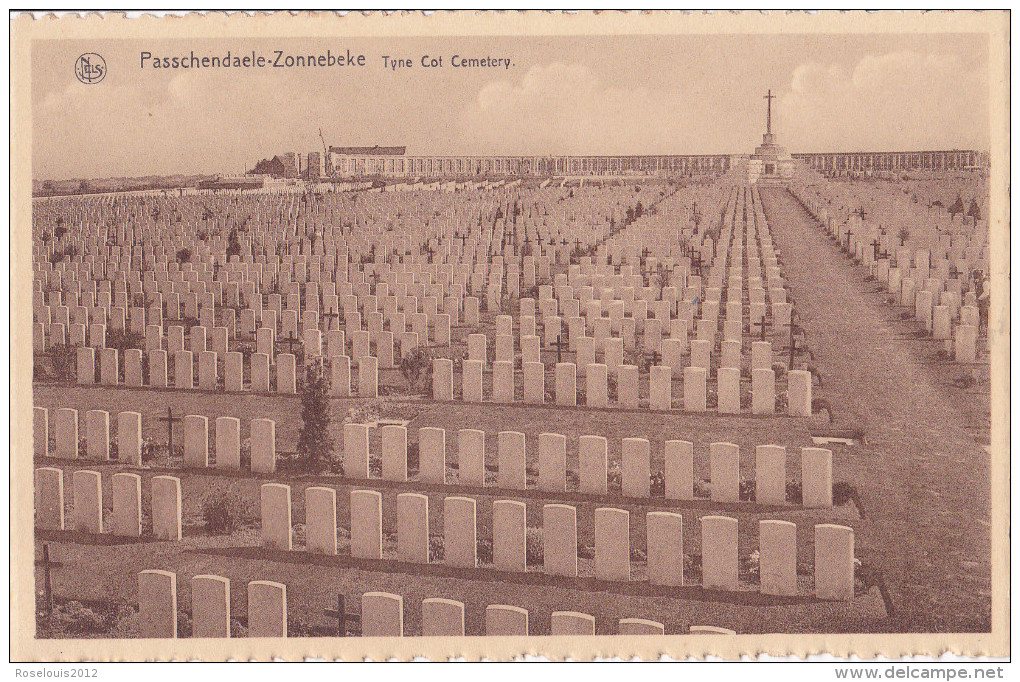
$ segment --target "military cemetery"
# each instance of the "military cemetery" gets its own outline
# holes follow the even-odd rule
[[[764,135],[756,150],[715,154],[413,156],[402,147],[328,146],[307,154],[262,148],[245,176],[139,191],[38,192],[32,203],[33,441],[38,638],[241,638],[604,635],[732,636],[775,633],[984,632],[990,627],[991,273],[989,155],[985,150],[788,153],[781,140],[784,92],[767,84],[741,107]]]

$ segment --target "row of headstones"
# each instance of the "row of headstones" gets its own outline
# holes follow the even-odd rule
[[[104,533],[104,504],[101,472],[87,470],[77,470],[72,473],[73,510],[69,529],[90,534],[99,535]],[[141,476],[130,473],[117,473],[112,476],[112,511],[110,521],[112,536],[142,537],[142,493]],[[151,480],[151,510],[152,534],[155,538],[174,541],[182,538],[181,483],[179,478],[168,476],[154,476]],[[65,531],[65,499],[62,469],[41,466],[35,470],[35,527],[42,530]]]
[[[756,503],[785,505],[787,477],[786,464],[787,448],[776,445],[762,445],[755,448]],[[801,476],[804,508],[832,507],[832,452],[828,449],[801,447]],[[668,440],[663,447],[665,499],[694,500],[694,444],[688,441]],[[718,442],[709,445],[711,498],[714,502],[735,503],[739,501],[740,471],[740,448],[737,444]],[[578,493],[608,495],[608,440],[603,436],[586,435],[578,437]],[[567,490],[567,437],[561,434],[541,433],[538,437],[537,490],[560,494]],[[622,443],[621,470],[621,492],[625,497],[650,498],[651,457],[649,440],[642,438],[623,438]],[[497,488],[509,490],[527,490],[526,434],[502,430],[497,437]],[[447,484],[446,430],[434,427],[423,427],[418,430],[418,469],[420,482],[430,484]],[[461,428],[457,433],[458,485],[485,487],[485,431]],[[382,480],[408,481],[406,426],[387,425],[380,429]],[[365,424],[344,424],[343,469],[346,478],[365,480],[370,478],[369,426]]]
[[[976,362],[980,327],[980,312],[973,292],[968,292],[969,304],[960,306],[957,296],[951,292],[941,291],[939,305],[935,305],[936,292],[928,289],[917,291],[912,278],[899,278],[899,272],[895,269],[884,271],[881,267],[876,270],[876,276],[886,283],[887,288],[896,298],[898,304],[913,309],[913,316],[925,326],[926,331],[936,339],[952,345],[954,357],[958,362],[969,363]],[[947,292],[951,300],[945,301]]]
[[[224,356],[222,383],[220,379],[218,354],[212,350],[198,354],[198,376],[195,382],[195,366],[192,351],[179,351],[173,354],[173,382],[169,381],[168,352],[157,349],[148,353],[148,383],[144,382],[143,363],[146,359],[140,349],[127,349],[124,353],[123,382],[120,375],[119,350],[112,348],[100,348],[97,383],[96,349],[80,345],[76,350],[76,378],[79,385],[93,385],[162,388],[238,392],[248,390],[258,393],[295,394],[298,389],[298,371],[297,356],[287,353],[275,355],[275,365],[271,364],[272,357],[264,353],[251,353],[249,363],[249,382],[245,383],[244,356],[242,352],[229,352]],[[356,360],[356,391],[352,387],[351,357],[337,356],[330,359],[331,390],[334,397],[378,397],[379,359],[373,355],[364,355]]]
[[[89,460],[106,461],[111,459],[110,413],[102,410],[88,410],[85,415],[85,453],[79,453],[79,424],[78,409],[58,408],[53,415],[54,449],[51,456],[61,459],[76,459],[83,455]],[[254,474],[274,473],[276,466],[276,421],[269,419],[252,419],[250,423],[251,469]],[[181,418],[183,429],[183,463],[186,468],[204,468],[209,466],[208,417],[198,415],[187,415]],[[215,458],[217,469],[240,470],[241,451],[240,420],[232,417],[220,417],[215,420]],[[135,466],[142,465],[141,413],[128,411],[118,413],[116,431],[117,461]],[[48,408],[34,407],[34,452],[37,457],[51,457],[49,446],[49,412]]]
[[[832,452],[824,448],[801,448],[801,475],[804,507],[832,507]],[[786,447],[765,444],[755,449],[756,502],[763,504],[784,504],[786,499]],[[670,439],[664,446],[664,494],[667,499],[694,499],[693,442]],[[497,439],[497,487],[510,490],[527,490],[526,437],[522,432],[501,431]],[[608,494],[608,439],[589,435],[578,438],[579,470],[579,493]],[[729,443],[710,444],[711,498],[717,502],[738,502],[740,481],[739,446]],[[623,438],[621,478],[623,496],[650,497],[650,442],[642,438]],[[545,432],[538,437],[538,489],[549,492],[566,492],[566,436]],[[457,461],[460,485],[485,486],[485,431],[461,428],[457,436]],[[420,480],[425,483],[447,484],[446,430],[432,427],[418,429]],[[380,429],[382,479],[408,481],[407,427],[390,425]],[[362,480],[370,479],[369,424],[344,424],[343,461],[346,478]],[[186,415],[183,421],[183,463],[188,469],[209,467],[209,420],[206,416]],[[274,473],[276,465],[275,422],[270,419],[250,420],[252,473]],[[230,470],[240,470],[240,419],[221,416],[215,420],[215,467]],[[134,411],[117,414],[117,460],[135,466],[142,465],[141,414]],[[108,461],[111,455],[109,412],[90,409],[85,416],[87,460]],[[63,408],[54,411],[55,458],[72,459],[79,458],[78,410]],[[48,409],[37,406],[34,410],[35,456],[49,457]]]
[[[634,348],[633,341],[629,344],[622,338],[605,335],[592,338],[571,330],[565,349],[576,354],[575,363],[581,376],[585,374],[587,366],[597,363],[597,355],[601,354],[605,365],[615,372],[624,364],[624,348]],[[643,350],[648,353],[659,353],[663,359],[660,364],[671,367],[673,376],[680,377],[684,366],[684,357],[688,350],[686,321],[674,320],[673,337],[663,339],[659,335],[651,339],[646,335]],[[743,345],[738,331],[736,340],[724,339],[720,344],[720,351],[717,363],[720,367],[740,369],[743,357]],[[700,338],[690,341],[688,365],[708,370],[712,368],[713,341]],[[771,341],[751,341],[750,369],[771,369],[773,361]],[[479,333],[467,335],[467,360],[486,364],[488,360],[488,336]],[[522,364],[542,362],[542,344],[538,336],[521,336],[520,343]],[[494,362],[515,362],[514,336],[497,334],[495,338]],[[560,348],[558,337],[547,340],[546,347]]]
[[[951,343],[955,359],[959,362],[972,363],[977,360],[977,343],[979,336],[979,310],[974,292],[969,292],[961,301],[960,292],[947,289],[945,283],[937,278],[926,277],[922,288],[918,290],[918,283],[913,276],[904,276],[904,270],[885,257],[875,262],[873,248],[869,245],[859,245],[858,251],[862,260],[895,298],[897,304],[913,309],[913,315],[935,339]],[[827,230],[837,237],[835,222],[831,218],[824,224]],[[904,257],[909,263],[910,257],[909,250],[899,250],[900,263]],[[926,274],[930,267],[923,263],[918,274]],[[916,262],[918,256],[927,257],[927,252],[914,254]],[[949,280],[959,286],[961,280]],[[959,324],[953,323],[958,318]]]
[[[682,410],[693,412],[707,412],[708,382],[709,371],[705,367],[689,366],[682,369]],[[717,370],[717,409],[719,413],[736,414],[741,412],[741,369],[723,366]],[[666,411],[673,410],[673,367],[656,364],[649,369],[649,409]],[[792,416],[811,416],[812,387],[810,372],[802,370],[788,371],[788,413]],[[752,370],[752,414],[773,414],[776,406],[775,371],[761,368]],[[586,407],[610,407],[608,388],[608,366],[604,364],[588,364],[585,369]],[[554,403],[559,406],[577,406],[577,366],[573,363],[560,362],[555,365]],[[494,362],[491,402],[502,404],[515,402],[515,374],[513,361]],[[455,401],[453,360],[446,358],[433,359],[432,377],[433,399],[439,401]],[[525,362],[523,368],[524,404],[545,404],[545,365],[540,362]],[[638,390],[639,372],[635,365],[620,365],[617,369],[618,406],[629,408],[641,407]],[[478,403],[483,402],[482,382],[484,367],[481,361],[463,361],[459,400]]]
[[[146,570],[138,573],[138,596],[140,635],[145,638],[178,638],[177,575],[170,571]],[[192,638],[229,638],[231,634],[231,594],[229,578],[212,575],[196,575],[191,580]],[[287,586],[278,582],[257,580],[247,583],[247,637],[288,637]],[[402,596],[383,592],[365,592],[361,599],[361,637],[406,636],[404,625],[404,601]],[[422,636],[465,636],[464,603],[443,598],[424,598],[421,605]],[[529,636],[529,610],[511,605],[488,605],[485,610],[485,636]],[[595,635],[595,618],[588,614],[570,611],[552,611],[548,634],[566,636]],[[617,635],[661,635],[666,632],[663,623],[639,618],[619,619]],[[731,630],[710,626],[694,626],[689,627],[689,634],[736,634]]]
[[[815,593],[821,599],[851,599],[853,595],[854,560],[852,528],[829,524],[815,524]],[[797,593],[797,525],[789,521],[767,520],[759,521],[759,554],[762,593],[789,596]],[[702,586],[706,589],[735,590],[739,588],[738,519],[724,516],[705,516],[700,518],[702,547]],[[684,586],[683,522],[681,514],[657,511],[646,513],[647,574],[650,585]],[[594,566],[596,580],[631,581],[630,511],[601,507],[594,511]],[[546,575],[574,578],[578,575],[577,507],[564,504],[544,504],[542,510],[543,571]],[[492,514],[492,560],[495,571],[527,572],[527,505],[522,501],[494,500]],[[452,568],[478,568],[476,499],[449,495],[443,499],[443,564]],[[429,498],[416,492],[397,494],[397,560],[417,564],[430,564]],[[353,558],[383,560],[382,493],[371,490],[350,491],[350,553]],[[337,556],[336,490],[323,487],[305,488],[305,539],[307,552]],[[291,486],[271,483],[261,486],[261,521],[263,546],[280,551],[293,551]]]

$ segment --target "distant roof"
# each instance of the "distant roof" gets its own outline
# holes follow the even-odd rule
[[[397,156],[404,155],[406,150],[406,146],[395,146],[383,147],[377,145],[372,147],[330,147],[330,152],[346,155],[392,155]]]

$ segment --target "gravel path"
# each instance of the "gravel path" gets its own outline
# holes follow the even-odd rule
[[[836,462],[837,477],[845,477],[856,486],[868,518],[857,533],[857,557],[881,567],[896,609],[893,629],[934,632],[990,631],[991,584],[990,571],[990,458],[982,444],[988,442],[959,409],[959,401],[968,399],[944,382],[947,368],[926,363],[918,340],[905,338],[897,310],[880,304],[873,287],[826,236],[791,194],[783,188],[765,188],[760,192],[776,245],[781,251],[782,266],[817,366],[823,372],[825,397],[831,404],[839,426],[865,428],[867,445],[851,448],[845,460]]]

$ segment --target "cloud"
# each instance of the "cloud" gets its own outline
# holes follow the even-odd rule
[[[648,154],[687,151],[693,148],[707,149],[713,136],[702,124],[702,116],[692,109],[690,99],[677,92],[639,88],[620,88],[607,85],[586,65],[552,63],[531,67],[518,84],[502,79],[484,85],[460,117],[460,138],[465,148],[492,150],[496,153],[541,154]]]
[[[989,143],[988,126],[980,123],[988,118],[988,80],[982,66],[968,68],[957,55],[904,51],[865,56],[851,66],[813,62],[803,63],[794,70],[789,91],[778,98],[777,122],[784,133],[784,142],[796,151],[849,150],[879,149],[891,150],[938,149],[950,147],[987,149]]]

